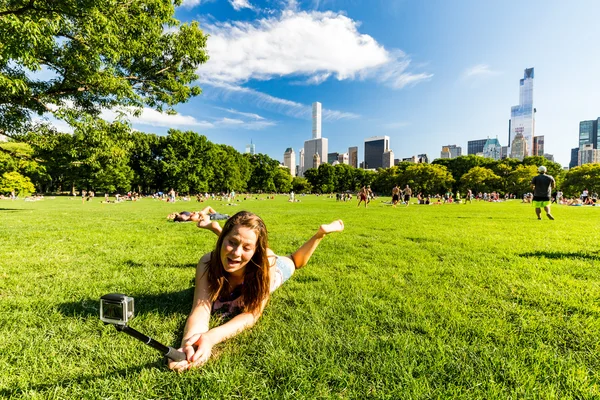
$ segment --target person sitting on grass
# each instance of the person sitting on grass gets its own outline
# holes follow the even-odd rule
[[[201,258],[196,270],[194,297],[190,314],[185,325],[180,350],[184,352],[187,359],[179,362],[170,361],[168,365],[172,370],[181,371],[202,365],[210,358],[213,346],[253,326],[261,315],[268,301],[270,294],[291,277],[295,270],[305,266],[322,239],[329,233],[342,231],[344,227],[343,221],[339,220],[320,226],[317,232],[295,252],[289,256],[278,256],[268,246],[267,228],[261,218],[254,214],[246,211],[241,211],[230,218],[222,229],[216,221],[211,221],[205,213],[198,223],[198,227],[210,230],[218,236],[215,249]],[[217,309],[223,309],[233,314],[240,312],[222,325],[209,329],[210,312]]]
[[[191,221],[194,222],[198,222],[206,216],[211,220],[216,220],[227,219],[230,217],[225,214],[221,214],[215,211],[212,207],[208,206],[201,211],[190,212],[188,211],[184,211],[177,213],[168,214],[167,219],[176,222],[187,222]]]

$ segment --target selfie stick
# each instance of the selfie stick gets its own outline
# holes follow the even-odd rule
[[[163,345],[162,343],[158,342],[146,335],[126,325],[114,325],[119,332],[123,332],[143,342],[153,348],[161,352],[165,356],[174,361],[182,361],[186,360],[186,355],[182,352],[173,348],[173,347]]]

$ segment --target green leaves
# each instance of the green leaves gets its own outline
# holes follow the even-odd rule
[[[51,111],[47,105],[52,104],[77,111],[76,116],[84,114],[97,115],[102,107],[129,106],[138,107],[147,106],[160,110],[188,100],[192,96],[200,95],[200,88],[190,86],[196,78],[195,69],[209,58],[205,53],[206,37],[196,23],[180,25],[174,18],[174,4],[169,0],[133,0],[124,2],[113,0],[13,0],[0,3],[0,116],[0,130],[12,135],[30,128],[32,115]],[[51,74],[26,76],[33,71],[38,71],[45,67]],[[171,27],[167,33],[164,29],[165,25]]]

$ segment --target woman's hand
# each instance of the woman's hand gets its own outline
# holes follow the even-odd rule
[[[198,333],[193,335],[185,341],[182,348],[178,349],[178,350],[183,352],[186,356],[186,360],[177,362],[175,361],[169,360],[168,367],[173,370],[180,372],[196,367],[201,366],[207,362],[211,355],[213,344],[206,333],[202,334]]]
[[[183,351],[186,355],[187,360],[189,364],[188,368],[191,368],[203,365],[210,357],[214,344],[207,333],[198,333],[200,334],[195,334],[188,338],[184,344]]]
[[[190,363],[188,360],[178,361],[173,361],[175,360],[168,359],[168,368],[170,369],[178,372],[182,372],[190,368]],[[179,348],[178,350],[183,352],[183,348]]]

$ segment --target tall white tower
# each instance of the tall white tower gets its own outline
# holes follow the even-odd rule
[[[321,116],[322,106],[320,102],[314,102],[312,105],[312,139],[316,139],[321,138],[321,120],[322,122]]]
[[[327,161],[328,149],[328,139],[321,137],[321,102],[314,102],[312,105],[312,138],[304,142],[304,152],[305,168],[302,169],[302,174],[308,169],[314,166],[313,160],[315,154],[319,154],[319,163]]]
[[[509,153],[512,153],[512,143],[519,133],[526,140],[526,148],[524,156],[533,155],[533,138],[535,135],[535,114],[536,110],[533,106],[533,95],[534,73],[534,68],[527,68],[524,72],[524,78],[520,80],[519,95],[519,105],[511,107],[511,118],[509,124]],[[520,153],[523,148],[520,142],[521,138],[518,139],[519,147],[516,153]]]

